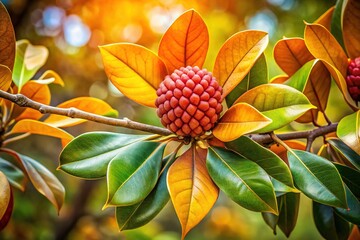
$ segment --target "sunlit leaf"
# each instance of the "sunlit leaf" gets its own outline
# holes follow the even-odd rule
[[[223,96],[225,97],[243,80],[265,49],[269,41],[268,33],[254,30],[250,30],[237,33],[231,37],[224,43],[219,52],[216,59],[213,72],[220,85],[223,87]]]
[[[167,74],[167,70],[165,65],[159,57],[149,50],[139,45],[124,43],[120,43],[116,44],[113,44],[102,46],[100,48],[106,74],[116,88],[120,90],[124,95],[138,103],[151,107],[155,107],[155,101],[157,97],[156,92],[161,82]]]
[[[135,204],[144,199],[149,194],[156,184],[160,170],[162,157],[165,146],[166,145],[154,142],[136,142],[121,149],[115,157],[110,161],[107,172],[108,198],[105,207],[112,206],[126,206]]]
[[[306,63],[315,58],[311,54],[307,48],[303,39],[301,38],[285,38],[278,41],[274,47],[274,58],[276,62],[285,73],[291,76]]]
[[[10,71],[14,68],[15,54],[16,46],[14,29],[12,24],[11,19],[7,11],[5,6],[0,2],[0,64],[3,65],[7,66],[10,70]]]
[[[245,103],[237,103],[227,110],[221,118],[216,126],[213,130],[214,136],[220,140],[226,142],[234,140],[245,134],[255,131],[264,127],[270,124],[271,120],[265,116],[253,107]]]
[[[331,22],[333,17],[334,9],[335,11],[335,6],[334,6],[330,8],[317,19],[314,23],[319,24],[323,26],[329,31],[330,31],[331,27]]]
[[[116,207],[116,219],[120,230],[131,229],[137,228],[144,225],[154,218],[165,206],[169,200],[170,196],[167,187],[167,176],[168,170],[171,165],[175,160],[176,152],[175,152],[167,156],[164,160],[165,162],[163,167],[158,181],[154,188],[151,192],[145,199],[135,205]]]
[[[345,190],[339,173],[333,164],[324,158],[308,152],[299,150],[288,151],[288,158],[295,185],[299,189],[308,197],[318,202],[332,206],[347,208],[347,203],[345,197]]]
[[[359,171],[344,165],[334,163],[335,166],[339,172],[344,182],[352,193],[353,193],[356,198],[360,199],[360,173]]]
[[[289,76],[287,75],[280,75],[273,77],[270,81],[270,83],[281,84],[285,82],[287,79],[288,81]]]
[[[180,156],[170,168],[167,177],[167,182],[170,195],[173,204],[177,215],[182,227],[182,238],[206,216],[213,206],[218,198],[219,190],[212,180],[206,168],[206,157],[207,151],[198,147],[193,146]]]
[[[219,188],[230,198],[235,202],[243,207],[253,211],[278,213],[275,193],[268,174],[258,165],[252,161],[244,158],[232,151],[216,147],[212,147],[208,149],[207,168],[211,177]]]
[[[303,114],[308,110],[314,108],[304,94],[295,89],[291,87],[280,84],[263,84],[248,91],[238,98],[235,103],[242,102],[248,103],[253,106],[264,115],[272,120],[272,123],[263,128],[258,131],[260,132],[267,132],[275,130],[293,121],[299,117]]]
[[[342,24],[343,28],[343,38],[346,49],[349,57],[353,59],[359,57],[360,55],[360,46],[359,42],[360,36],[360,28],[359,24],[360,20],[360,15],[359,11],[360,7],[360,1],[356,0],[347,0],[345,8],[343,14]]]
[[[340,154],[348,161],[359,170],[360,170],[360,155],[342,141],[340,139],[332,138],[331,139],[327,139],[327,142],[331,144],[331,146],[337,150],[338,154]],[[338,127],[338,132],[339,130],[340,132],[343,130]],[[341,127],[343,126],[343,122],[340,126]]]
[[[79,98],[74,98],[62,103],[57,106],[59,108],[74,108],[90,113],[111,117],[116,117],[119,113],[114,109],[107,103],[102,100],[96,98],[88,97],[77,97]],[[56,127],[70,127],[84,122],[88,120],[86,120],[77,118],[73,118],[61,115],[51,114],[48,118],[43,121]]]
[[[347,209],[341,208],[335,208],[336,213],[346,220],[353,223],[357,225],[360,225],[360,201],[349,189],[345,184],[346,195],[346,199],[348,203],[348,207]]]
[[[14,203],[12,190],[10,185],[6,177],[3,172],[0,171],[0,231],[5,228],[11,217],[12,212]],[[1,4],[0,4],[1,7],[3,5]]]
[[[176,69],[180,69],[181,67],[194,66],[202,67],[205,60],[209,44],[209,35],[206,24],[198,13],[194,10],[189,10],[176,19],[176,20],[164,34],[159,46],[159,55],[166,65],[170,74]]]
[[[360,110],[356,112],[345,117],[340,120],[337,130],[337,136],[347,145],[352,149],[359,155],[360,155]],[[360,164],[360,163],[357,162],[357,164]]]
[[[17,167],[8,161],[4,159],[0,158],[0,172],[3,172],[6,176],[9,182],[12,186],[17,188],[22,191],[26,190],[25,189],[26,180],[22,171]]]
[[[62,79],[55,71],[51,70],[48,70],[44,72],[37,80],[32,80],[40,84],[48,84],[52,83],[57,84],[61,86],[64,86],[64,83]]]
[[[337,0],[331,22],[331,32],[343,49],[345,49],[343,38],[342,30],[343,26],[343,12],[344,8],[343,6],[344,0]]]
[[[7,91],[9,88],[12,82],[12,74],[10,69],[5,65],[0,64],[0,90]],[[1,48],[0,50],[1,52]]]
[[[59,138],[62,140],[62,141],[63,147],[73,139],[73,136],[61,129],[52,126],[46,123],[34,120],[27,119],[23,119],[16,123],[10,132],[11,134],[20,133],[26,133],[37,134],[54,137]]]
[[[307,24],[305,28],[305,42],[307,47],[311,53],[314,57],[325,61],[338,69],[342,76],[346,76],[347,68],[348,63],[346,54],[342,48],[336,40],[326,28],[321,25],[317,24]]]
[[[106,175],[108,164],[121,150],[121,148],[130,144],[149,138],[149,135],[133,135],[105,132],[90,132],[81,135],[72,140],[63,150],[60,155],[60,166],[58,168],[74,176],[88,179],[105,177]]]
[[[331,206],[324,205],[320,203],[313,201],[313,215],[315,224],[320,234],[326,239],[333,239],[346,240],[349,235],[350,231],[350,227],[348,222],[343,219],[336,214]]]
[[[28,40],[21,40],[16,42],[16,55],[14,67],[13,71],[13,75],[12,75],[14,83],[19,87],[19,91],[23,87],[25,83],[31,79],[35,74],[45,63],[47,59],[49,53],[46,47],[42,46],[35,46],[31,44]]]

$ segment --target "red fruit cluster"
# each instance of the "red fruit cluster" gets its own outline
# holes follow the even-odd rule
[[[213,128],[218,119],[222,109],[221,100],[222,102],[222,88],[210,72],[205,69],[200,70],[197,66],[193,67],[189,66],[175,70],[171,75],[167,75],[157,91],[158,98],[156,100],[157,114],[161,119],[162,124],[170,130],[180,136],[189,136],[194,137],[203,135],[207,131]]]
[[[351,96],[356,102],[360,102],[360,57],[350,60],[348,68],[348,74],[346,78],[347,85],[349,92]]]

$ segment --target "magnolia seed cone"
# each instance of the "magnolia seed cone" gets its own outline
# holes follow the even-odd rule
[[[348,90],[351,96],[356,102],[360,102],[360,57],[350,60],[348,68],[348,74],[346,78],[346,79]]]
[[[157,108],[157,114],[160,118],[163,125],[179,136],[186,136],[197,137],[212,129],[219,118],[222,108],[221,102],[222,100],[222,88],[210,72],[205,69],[200,70],[199,67],[188,67],[175,70],[171,75],[167,75],[161,84],[157,91],[157,98],[155,103]]]

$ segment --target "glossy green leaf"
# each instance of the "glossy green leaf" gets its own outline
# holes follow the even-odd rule
[[[121,148],[130,144],[149,138],[149,135],[133,135],[105,132],[90,132],[81,135],[72,140],[63,150],[60,155],[60,166],[58,168],[74,176],[91,179],[105,177],[106,175],[108,165],[113,158],[121,151]]]
[[[7,66],[10,70],[10,71],[13,69],[15,58],[16,43],[14,30],[10,16],[5,6],[0,2],[0,64]]]
[[[340,208],[335,208],[336,213],[346,220],[353,223],[357,225],[360,225],[360,201],[350,190],[347,186],[345,186],[346,194],[346,199],[348,203],[348,209]]]
[[[298,193],[286,193],[286,194],[280,197],[278,225],[279,227],[285,235],[287,237],[289,237],[291,233],[294,229],[295,228],[298,216],[299,207],[300,199],[300,194]]]
[[[8,223],[11,217],[12,212],[14,203],[12,190],[10,185],[6,177],[3,172],[0,171],[0,231],[5,228],[5,227]]]
[[[275,192],[276,196],[278,197],[283,195],[289,192],[299,193],[300,191],[293,187],[288,186],[281,182],[271,177],[271,181],[273,185]]]
[[[337,207],[347,208],[347,206],[344,187],[339,173],[333,164],[324,158],[308,152],[299,150],[288,151],[288,158],[295,185],[301,191],[310,198],[321,203]]]
[[[275,235],[277,234],[276,232],[276,228],[279,216],[276,215],[272,213],[266,212],[262,212],[262,216],[266,224],[273,230],[273,234]]]
[[[253,211],[266,212],[271,212],[277,214],[277,204],[274,190],[269,177],[265,171],[254,162],[244,158],[234,152],[221,148],[216,147],[208,149],[207,166],[210,175],[216,184],[228,196],[234,201],[245,208]]]
[[[344,44],[342,29],[342,20],[343,8],[343,4],[344,0],[337,0],[331,22],[331,26],[330,30],[332,35],[336,38],[337,42],[341,45],[343,49],[345,49]]]
[[[232,106],[235,101],[244,93],[250,89],[251,89],[262,84],[264,84],[268,83],[268,72],[266,58],[264,54],[261,54],[259,58],[251,69],[250,71],[238,85],[227,95],[225,99],[228,107]]]
[[[350,167],[335,163],[335,166],[339,172],[344,182],[354,195],[359,199],[360,199],[360,172]]]
[[[285,83],[286,85],[294,88],[301,92],[303,92],[310,76],[311,71],[316,64],[320,60],[315,59],[306,63],[288,79]]]
[[[290,170],[284,161],[271,151],[257,143],[245,136],[243,136],[233,141],[225,143],[225,146],[236,152],[244,158],[248,159],[253,161],[265,170],[269,176],[290,187],[290,188],[294,188],[293,181]]]
[[[338,154],[342,154],[340,155],[345,158],[354,166],[359,170],[360,170],[360,156],[348,146],[343,142],[339,139],[333,138],[329,139],[327,139],[328,143],[336,150]]]
[[[340,120],[337,130],[337,135],[342,141],[359,155],[360,155],[360,110],[356,112],[345,117]],[[360,164],[357,159],[356,163],[357,165],[358,167]],[[360,169],[359,167],[357,168]]]
[[[158,181],[154,188],[151,192],[145,199],[135,205],[116,207],[116,219],[120,230],[132,229],[137,228],[144,225],[154,218],[165,206],[169,200],[170,196],[168,192],[166,180],[167,174],[169,168],[176,158],[175,159],[176,153],[173,153],[164,159],[165,163],[163,167]]]
[[[277,129],[284,126],[298,118],[308,110],[314,108],[304,94],[297,90],[291,87],[285,85],[279,84],[263,84],[252,89],[248,91],[238,98],[235,103],[242,102],[248,103],[253,106],[263,114],[269,118],[273,120],[273,122],[267,126],[257,131],[259,132],[269,132]]]
[[[320,203],[313,201],[313,215],[316,226],[319,232],[325,239],[334,240],[346,240],[350,233],[350,228],[349,223],[340,217],[336,214],[331,206],[324,205]]]
[[[161,161],[164,149],[166,145],[155,142],[138,142],[122,148],[114,158],[110,161],[107,172],[108,198],[105,207],[112,206],[126,206],[136,204],[145,198],[151,191],[154,187],[157,181],[161,166]]]
[[[25,189],[26,180],[22,171],[17,167],[8,161],[4,159],[0,158],[0,171],[4,173],[6,176],[11,185],[19,189],[19,190],[24,191]]]

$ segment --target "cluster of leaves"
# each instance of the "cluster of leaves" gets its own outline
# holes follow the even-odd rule
[[[108,197],[104,207],[116,207],[116,219],[121,230],[137,228],[145,224],[155,217],[170,199],[174,207],[182,227],[182,238],[206,216],[216,202],[220,189],[232,200],[247,209],[262,213],[264,219],[275,233],[277,225],[288,237],[295,227],[299,208],[300,192],[313,200],[313,212],[316,225],[323,237],[345,239],[350,233],[353,224],[360,225],[359,178],[360,152],[359,111],[356,103],[349,94],[345,79],[348,59],[343,49],[336,39],[343,39],[350,58],[360,56],[359,46],[358,12],[354,9],[359,9],[358,2],[350,0],[345,3],[341,1],[312,24],[306,23],[304,38],[286,38],[279,41],[274,48],[274,59],[287,75],[277,77],[270,82],[268,78],[266,59],[263,53],[268,43],[268,33],[252,30],[236,33],[224,43],[216,58],[213,73],[223,89],[223,98],[227,109],[211,132],[190,140],[172,134],[168,136],[150,135],[131,135],[103,132],[86,133],[72,140],[63,150],[60,157],[60,169],[72,175],[87,179],[107,178]],[[165,33],[160,43],[158,55],[139,45],[124,43],[118,43],[100,47],[106,73],[114,85],[125,95],[139,104],[155,108],[156,91],[165,76],[182,67],[189,66],[203,66],[208,48],[209,37],[206,25],[196,11],[190,10],[181,15]],[[308,138],[308,146],[296,141],[281,141],[273,132],[295,121],[302,123],[311,123],[314,129],[321,129],[317,118],[321,113],[330,125],[334,124],[325,114],[332,78],[335,82],[347,103],[355,112],[343,117],[337,128],[336,137],[327,138],[323,132],[324,144],[318,154],[310,152],[313,139]],[[269,149],[248,138],[248,133],[271,133],[276,144]],[[178,142],[175,148],[170,146],[169,142]]]
[[[63,186],[56,176],[38,161],[6,147],[10,143],[15,142],[34,134],[44,135],[59,138],[64,146],[72,140],[73,136],[60,128],[72,126],[83,122],[85,120],[50,114],[48,117],[33,109],[21,107],[5,99],[0,99],[0,106],[0,194],[0,231],[4,228],[10,219],[14,204],[13,193],[13,188],[24,191],[29,180],[37,191],[46,197],[55,207],[59,211],[64,202],[65,190]],[[51,70],[46,71],[35,80],[34,76],[45,63],[48,56],[48,50],[43,46],[35,46],[26,40],[15,41],[14,30],[10,18],[4,6],[0,3],[0,90],[14,94],[20,93],[32,100],[46,105],[50,104],[51,96],[49,83],[64,85],[63,81],[58,74]],[[86,97],[79,97],[59,104],[57,108],[68,108],[72,107],[103,115],[116,115],[116,111],[106,103],[97,99]]]

